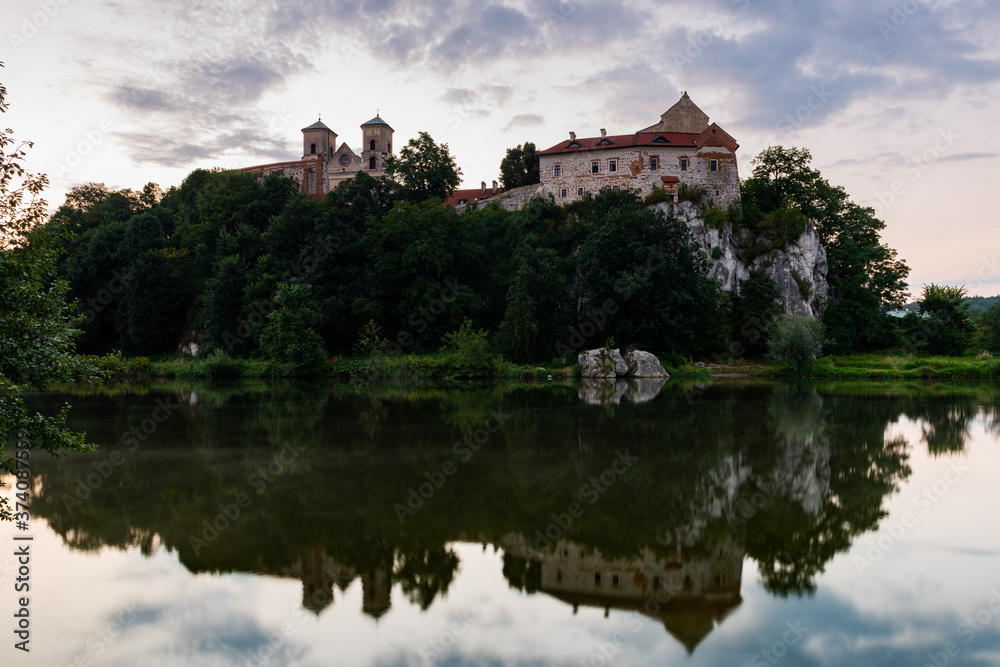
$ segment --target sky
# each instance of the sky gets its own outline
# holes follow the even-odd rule
[[[6,85],[11,107],[4,120],[18,139],[33,140],[27,168],[50,175],[49,207],[61,204],[67,190],[89,182],[138,189],[151,180],[169,188],[197,168],[233,168],[301,158],[301,130],[319,117],[358,152],[361,124],[379,113],[394,129],[397,148],[423,130],[451,149],[468,188],[497,179],[505,150],[531,140],[541,151],[575,133],[581,136],[630,133],[654,123],[684,92],[738,142],[741,176],[750,175],[753,157],[770,145],[806,147],[813,153],[812,166],[887,223],[883,238],[911,267],[909,282],[914,295],[931,282],[966,286],[971,294],[1000,294],[1000,236],[993,227],[1000,204],[1000,142],[995,138],[1000,125],[1000,4],[995,0],[629,0],[614,3],[591,0],[301,0],[293,3],[270,0],[0,0],[0,81]]]

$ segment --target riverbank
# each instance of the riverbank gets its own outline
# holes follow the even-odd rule
[[[1000,379],[1000,359],[984,353],[976,357],[960,357],[908,355],[882,352],[862,355],[826,356],[817,360],[804,376],[816,379],[881,379],[885,380],[918,379]],[[739,360],[724,365],[708,364],[713,377],[719,378],[734,377],[784,377],[792,374],[786,365],[764,360],[747,361]]]

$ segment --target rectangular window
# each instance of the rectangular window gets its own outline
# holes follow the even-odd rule
[[[620,187],[618,185],[614,185],[613,187],[612,185],[612,190],[615,191],[619,191]]]
[[[653,156],[650,160],[650,169],[653,170],[658,170],[658,158],[654,157]]]
[[[680,167],[681,171],[686,171],[688,168],[688,162],[687,158],[681,158],[680,163]]]
[[[609,160],[609,172],[616,172],[617,170],[617,160]]]
[[[561,190],[561,197],[563,198],[567,197],[567,190],[568,189],[564,188],[562,189]]]
[[[578,188],[578,196],[583,196],[584,194],[584,188]]]
[[[592,173],[599,173],[599,161],[593,161],[592,164]]]
[[[553,169],[553,173],[554,177],[560,177],[561,175],[561,165],[556,164]]]
[[[718,170],[718,161],[714,159],[710,161],[710,171],[713,172],[717,172]]]

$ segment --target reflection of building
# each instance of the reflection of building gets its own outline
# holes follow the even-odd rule
[[[299,558],[293,565],[281,569],[276,573],[280,576],[299,578],[302,582],[302,606],[318,615],[334,602],[334,585],[344,590],[359,576],[355,570],[341,565],[328,556],[320,549],[314,549]],[[391,606],[391,560],[386,566],[375,566],[361,576],[363,595],[363,612],[374,618],[378,618],[385,614]]]
[[[646,547],[638,558],[606,558],[596,551],[565,540],[556,543],[553,550],[540,552],[527,548],[522,537],[509,536],[504,542],[505,554],[541,562],[541,590],[573,606],[574,610],[580,605],[632,611],[639,611],[662,622],[667,631],[691,651],[742,602],[740,594],[744,549],[730,536],[711,544],[706,555],[682,557],[680,551],[668,557],[658,556]]]

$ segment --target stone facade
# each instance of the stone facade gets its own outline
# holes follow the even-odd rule
[[[680,101],[661,116],[660,122],[631,134],[610,136],[602,129],[600,137],[578,139],[572,131],[569,139],[539,153],[540,165],[540,194],[552,194],[560,205],[576,201],[586,192],[595,193],[602,188],[635,188],[644,197],[658,188],[675,195],[681,183],[704,189],[714,204],[724,207],[740,199],[739,178],[736,152],[738,143],[716,123],[708,124],[708,116],[684,94]]]
[[[337,147],[337,134],[320,120],[302,130],[303,138],[303,158],[299,161],[277,163],[244,168],[239,170],[255,174],[259,180],[274,172],[293,178],[299,183],[303,192],[320,198],[344,181],[352,179],[363,170],[373,176],[384,175],[384,161],[392,152],[393,129],[378,116],[361,125],[362,135],[362,155],[357,155],[345,142]]]

